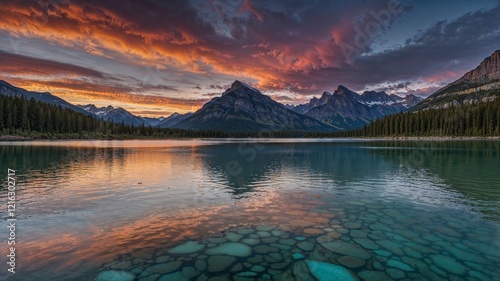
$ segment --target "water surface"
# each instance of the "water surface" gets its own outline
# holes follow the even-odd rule
[[[5,263],[0,278],[11,280],[70,280],[93,280],[100,274],[124,274],[138,280],[329,280],[333,276],[363,280],[498,280],[500,259],[500,141],[464,141],[456,142],[332,140],[233,140],[11,142],[0,145],[0,170],[5,181],[7,168],[16,169],[18,185],[17,274],[7,274]],[[6,228],[7,213],[2,208],[2,229]],[[6,201],[5,183],[1,190],[0,200]]]

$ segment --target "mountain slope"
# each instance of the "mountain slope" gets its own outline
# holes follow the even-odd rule
[[[286,130],[319,131],[332,131],[338,129],[334,127],[288,109],[283,105],[273,100],[268,96],[264,95],[258,90],[247,85],[239,81],[235,81],[221,96],[213,99],[207,103],[190,117],[173,126],[176,128],[203,130],[244,131],[250,132],[251,131],[271,130],[282,131]]]
[[[299,112],[305,112],[306,115],[345,130],[358,128],[367,124],[371,121],[382,117],[386,115],[393,114],[406,110],[421,100],[421,99],[413,95],[409,95],[403,98],[396,95],[388,95],[384,92],[367,91],[360,95],[341,85],[337,89],[334,93],[324,92],[320,98],[314,98],[308,103],[294,107],[293,110]]]
[[[491,56],[486,58],[473,70],[466,73],[460,78],[437,91],[410,110],[417,111],[432,108],[436,109],[445,108],[452,106],[457,106],[479,102],[493,100],[500,96],[500,50],[496,50]]]
[[[146,124],[148,124],[153,127],[157,126],[157,125],[165,119],[164,117],[155,117],[157,118],[149,117],[141,117],[145,122],[146,120]]]
[[[183,114],[180,114],[176,112],[159,122],[155,125],[154,126],[161,128],[170,128],[174,126],[180,122],[186,119],[192,115],[194,114],[191,112]]]
[[[319,99],[315,97],[314,97],[309,101],[310,102],[305,104],[301,104],[291,108],[294,111],[302,114],[306,114],[307,112],[313,108],[324,104],[327,103],[332,94],[328,92],[325,91]]]
[[[72,104],[71,104],[64,100],[49,93],[41,93],[32,91],[28,91],[24,89],[16,87],[0,79],[0,95],[4,95],[13,97],[16,96],[22,96],[29,100],[29,99],[33,98],[38,101],[57,106],[61,106],[63,108],[68,108],[74,111],[85,114],[85,115],[89,115],[89,113],[82,109]]]

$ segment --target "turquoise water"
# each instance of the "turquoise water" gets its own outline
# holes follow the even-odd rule
[[[8,273],[3,259],[0,279],[15,280],[158,280],[488,280],[499,280],[500,273],[500,141],[431,141],[273,140],[186,140],[182,141],[75,141],[4,143],[0,147],[2,177],[6,180],[7,168],[16,169],[18,190],[17,269],[15,274]],[[2,208],[2,236],[6,237],[6,212]],[[0,200],[7,201],[5,181],[0,193]],[[1,243],[2,254],[8,245]]]

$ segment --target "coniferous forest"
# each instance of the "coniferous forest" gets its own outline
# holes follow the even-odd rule
[[[23,97],[12,97],[0,95],[0,135],[11,135],[35,138],[115,138],[119,139],[134,138],[161,138],[204,137],[231,137],[227,134],[219,131],[193,131],[178,129],[163,129],[146,126],[142,126],[136,127],[104,121],[91,116],[76,112],[70,109],[64,109],[60,107],[37,101],[33,99],[29,100]],[[231,136],[237,137],[241,136],[246,137],[247,135],[232,134]]]
[[[110,139],[145,138],[152,138],[237,137],[328,137],[336,138],[343,137],[432,137],[463,136],[467,137],[500,136],[500,99],[490,102],[443,109],[433,109],[416,112],[399,113],[376,120],[360,129],[348,131],[342,131],[330,133],[288,132],[242,133],[215,131],[194,131],[179,129],[156,128],[147,126],[132,127],[128,125],[109,122],[68,109],[20,97],[0,96],[0,135],[10,135],[34,138],[87,138]]]
[[[415,112],[409,112],[386,116],[383,118],[376,120],[360,129],[350,131],[336,132],[328,134],[321,134],[321,136],[334,137],[442,137],[452,136],[455,137],[477,137],[500,136],[500,98],[494,101],[478,103],[459,107],[452,107],[444,109],[432,109]],[[314,137],[317,134],[309,134]]]

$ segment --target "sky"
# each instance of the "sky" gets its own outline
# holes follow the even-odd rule
[[[282,0],[144,0],[136,1],[114,0],[2,0],[0,13],[0,79],[29,90],[52,93],[72,103],[120,106],[137,115],[153,117],[195,111],[212,98],[219,96],[235,80],[240,80],[259,89],[277,101],[288,104],[300,104],[327,91],[332,92],[341,84],[355,91],[375,90],[400,95],[414,94],[425,97],[469,71],[500,47],[500,0],[445,0],[441,1],[427,0]]]

